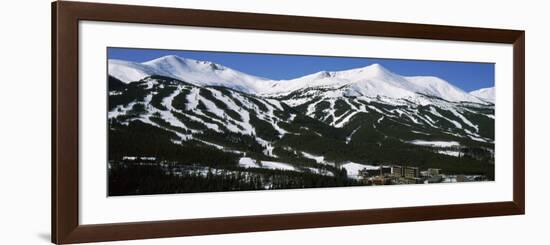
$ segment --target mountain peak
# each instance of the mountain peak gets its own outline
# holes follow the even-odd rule
[[[168,59],[186,59],[176,55],[167,55],[159,58],[163,59],[161,58]]]
[[[221,66],[209,61],[196,60],[175,55],[167,55],[149,61],[143,62],[146,64],[151,64],[168,63],[173,64],[177,63],[189,65],[194,65],[194,64],[198,65],[219,66],[217,67]]]
[[[386,70],[383,66],[378,63],[373,63],[375,64],[372,64],[368,66],[364,67],[366,68],[373,69],[383,70]]]
[[[378,63],[375,63],[364,67],[343,71],[341,73],[353,74],[357,74],[364,77],[374,77],[387,76],[391,76],[396,75]]]
[[[389,72],[386,68],[378,63],[375,63],[358,69],[365,70],[367,70],[381,72]]]
[[[495,102],[495,87],[490,87],[486,88],[483,88],[469,92],[469,94],[470,94],[485,101],[487,101],[493,103]]]
[[[167,61],[182,61],[186,60],[186,59],[176,55],[165,55],[167,56],[163,56],[146,62],[150,62]]]

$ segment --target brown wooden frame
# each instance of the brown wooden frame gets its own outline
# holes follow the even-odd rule
[[[525,146],[524,100],[525,54],[525,31],[465,27],[324,18],[198,10],[59,1],[52,3],[52,181],[52,243],[72,243],[214,234],[338,226],[477,217],[525,214],[525,166],[524,162]],[[484,203],[392,208],[268,215],[142,222],[87,225],[79,225],[78,182],[78,137],[78,89],[79,83],[78,72],[78,22],[82,20],[225,28],[374,36],[513,44],[513,149],[513,201]]]

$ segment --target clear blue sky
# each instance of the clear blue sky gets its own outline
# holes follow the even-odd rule
[[[166,50],[154,49],[108,48],[108,58],[138,62],[142,62],[168,55],[175,55],[185,58],[214,62],[248,74],[276,80],[289,79],[298,77],[321,71],[338,71],[362,67],[377,63],[398,74],[407,76],[426,75],[439,77],[466,91],[470,91],[482,88],[494,86],[494,63],[486,63],[408,60],[394,59],[362,58],[315,56],[267,54],[233,53],[223,52]]]

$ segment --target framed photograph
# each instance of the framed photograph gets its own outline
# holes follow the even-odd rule
[[[369,224],[521,214],[525,213],[524,194],[524,71],[525,31],[355,20],[73,2],[61,1],[52,5],[52,243],[73,243]]]

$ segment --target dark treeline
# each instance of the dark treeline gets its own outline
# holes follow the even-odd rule
[[[127,164],[116,164],[111,167],[109,171],[109,196],[137,195],[158,194],[183,193],[212,192],[254,190],[275,189],[311,188],[320,187],[327,187],[350,186],[361,185],[357,181],[349,179],[345,176],[345,171],[342,175],[332,176],[325,176],[308,173],[302,173],[291,171],[256,169],[252,171],[242,172],[234,170],[225,174],[214,174],[210,171],[204,175],[196,172],[185,172],[178,176],[167,173],[159,166],[150,166]]]
[[[220,166],[235,166],[238,161],[238,155],[223,152],[213,148],[209,148],[198,146],[192,142],[187,142],[180,144],[174,144],[169,139],[177,140],[178,138],[174,133],[157,128],[138,121],[130,122],[130,127],[117,127],[117,129],[110,129],[109,134],[109,159],[114,160],[122,159],[123,156],[162,156],[162,160],[175,160],[182,164],[193,164],[200,163],[205,166],[219,167]],[[113,123],[110,125],[117,125]]]

